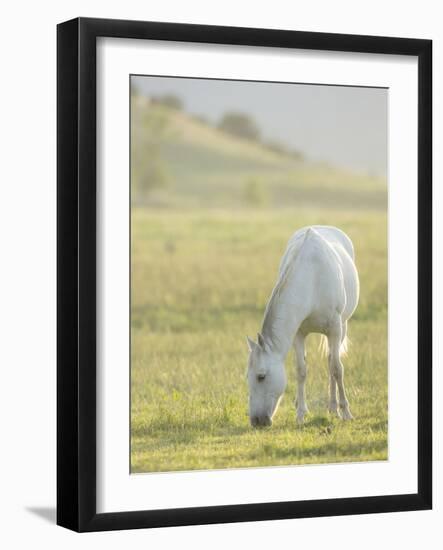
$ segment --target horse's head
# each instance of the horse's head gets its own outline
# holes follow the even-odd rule
[[[262,426],[270,426],[273,418],[286,387],[286,377],[284,365],[284,361],[279,357],[273,353],[271,346],[265,343],[264,338],[259,333],[257,343],[247,337],[247,341],[250,352],[248,362],[248,371],[247,375],[249,387],[249,414],[251,425],[255,427]]]

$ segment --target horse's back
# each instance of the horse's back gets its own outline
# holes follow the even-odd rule
[[[313,230],[326,240],[330,245],[341,245],[349,255],[352,260],[355,260],[354,248],[351,240],[345,232],[338,228],[333,226],[317,225],[303,227],[293,234],[288,243],[288,248],[293,245],[301,244],[308,230]]]
[[[351,239],[341,230],[331,226],[310,226],[298,230],[290,239],[280,266],[281,274],[293,265],[299,273],[300,284],[304,285],[307,295],[312,294],[314,306],[317,310],[322,307],[339,309],[344,319],[348,319],[356,308],[359,294],[359,287],[358,276],[354,261],[354,249]],[[312,287],[310,293],[308,287]]]

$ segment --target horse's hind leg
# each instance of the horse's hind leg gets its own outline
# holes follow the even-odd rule
[[[305,336],[298,332],[294,339],[294,344],[296,364],[297,380],[297,393],[296,402],[297,420],[298,424],[303,424],[305,414],[308,412],[305,395],[305,385],[307,373],[305,354]]]
[[[349,408],[349,404],[346,395],[344,384],[344,370],[340,355],[340,348],[344,338],[341,320],[338,318],[331,328],[331,329],[328,335],[329,347],[329,355],[328,359],[331,385],[330,410],[335,408],[335,412],[337,411],[337,407],[335,391],[335,385],[338,390],[340,412],[343,419],[348,420],[353,418]]]
[[[338,410],[337,393],[337,387],[336,378],[330,365],[329,370],[329,402],[328,409],[330,413],[334,415],[339,416]],[[347,343],[346,345],[347,329],[347,321],[343,321],[342,326],[340,352],[346,351]],[[329,351],[328,360],[330,364],[330,362],[330,353]]]

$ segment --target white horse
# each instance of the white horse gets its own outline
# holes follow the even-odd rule
[[[340,416],[337,405],[337,388],[342,419],[352,419],[344,386],[341,356],[346,350],[347,340],[347,322],[357,306],[359,295],[359,280],[355,265],[353,244],[347,235],[337,228],[326,226],[313,226],[300,229],[291,238],[280,264],[279,276],[266,308],[261,332],[256,343],[247,336],[249,350],[248,371],[249,395],[249,415],[252,426],[270,426],[286,386],[284,362],[291,346],[294,344],[298,387],[296,400],[297,420],[301,425],[308,410],[305,398],[306,365],[305,358],[305,338],[310,333],[321,333],[328,353],[329,375],[329,411],[333,414]]]

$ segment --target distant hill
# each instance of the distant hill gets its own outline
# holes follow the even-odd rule
[[[132,199],[135,204],[183,207],[189,206],[234,207],[255,206],[268,207],[307,206],[328,207],[385,208],[387,201],[386,180],[354,173],[324,164],[308,162],[287,154],[274,151],[260,143],[238,138],[222,131],[182,111],[153,103],[143,96],[134,96],[132,103]],[[153,165],[160,174],[158,185],[149,187],[149,177]]]

